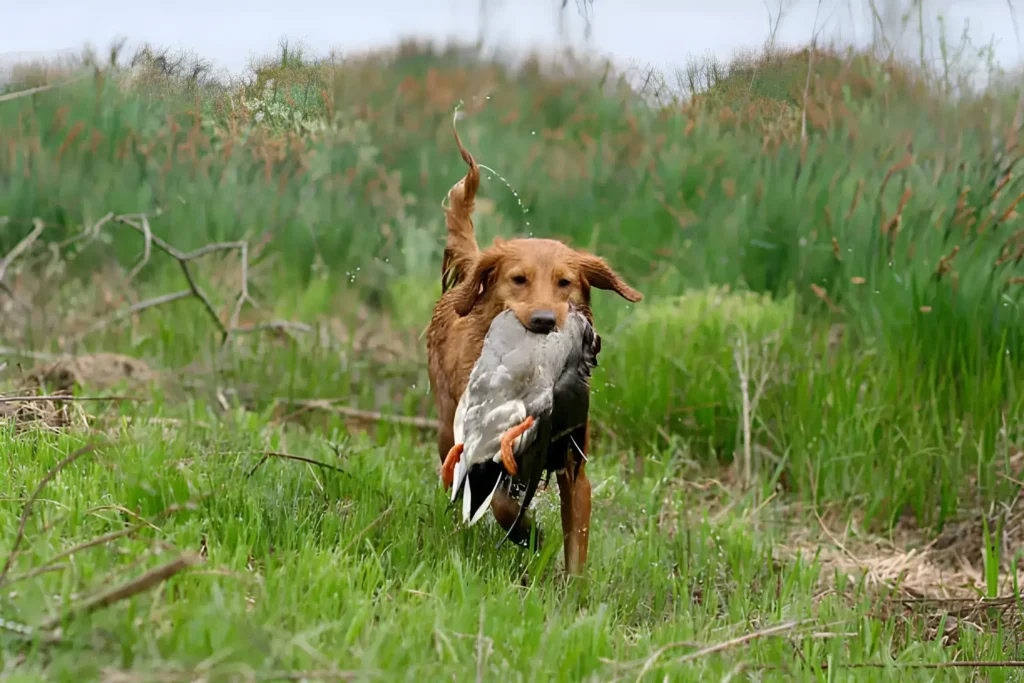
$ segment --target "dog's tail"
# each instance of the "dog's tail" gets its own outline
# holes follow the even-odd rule
[[[475,198],[480,182],[479,168],[473,157],[465,148],[453,123],[453,129],[457,146],[469,169],[465,177],[448,191],[446,205],[442,205],[446,215],[447,239],[442,262],[442,291],[447,291],[462,278],[479,254],[472,217],[475,206]]]

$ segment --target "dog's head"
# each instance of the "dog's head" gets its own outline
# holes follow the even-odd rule
[[[589,317],[592,287],[614,291],[630,302],[640,302],[642,294],[628,285],[604,260],[594,255],[575,250],[556,240],[530,238],[500,241],[482,252],[460,282],[452,290],[454,308],[458,315],[465,316],[478,306],[494,316],[506,309],[512,310],[523,325],[533,332],[546,333],[563,326],[569,311],[570,304],[585,311]]]

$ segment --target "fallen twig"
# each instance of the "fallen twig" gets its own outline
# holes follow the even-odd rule
[[[285,321],[273,321],[269,323],[240,327],[238,323],[243,306],[247,302],[257,305],[249,293],[249,246],[247,241],[242,240],[209,244],[188,252],[181,251],[153,233],[146,213],[116,215],[111,220],[134,229],[142,235],[144,242],[142,257],[128,274],[128,280],[133,279],[150,262],[153,246],[177,261],[188,285],[188,289],[152,298],[135,304],[117,312],[112,316],[96,323],[75,338],[79,342],[83,337],[143,310],[191,297],[198,299],[221,335],[221,346],[225,346],[233,334],[269,329],[310,331],[310,327]],[[218,314],[211,299],[198,283],[189,263],[217,251],[239,251],[241,262],[240,290],[229,321],[226,325]],[[89,231],[94,236],[101,226],[112,218],[109,213]]]
[[[76,396],[70,395],[58,394],[56,395],[37,395],[15,396],[0,396],[0,404],[9,403],[22,403],[43,402],[48,401],[57,403],[92,402],[110,401],[115,402],[143,402],[148,399],[137,397],[112,395],[114,396]]]
[[[263,456],[260,461],[248,472],[247,477],[250,477],[271,457],[305,463],[328,469],[342,473],[347,474],[343,469],[337,466],[326,463],[309,458],[276,451],[267,451],[265,452],[257,452]]]
[[[831,668],[840,669],[880,669],[884,668],[903,669],[932,669],[975,668],[983,669],[994,668],[1024,668],[1024,660],[1007,660],[1005,661],[956,661],[932,663],[861,663],[837,664]],[[823,663],[821,668],[825,670],[829,668],[827,663]]]
[[[285,416],[277,421],[287,421],[304,412],[317,409],[336,413],[343,416],[375,422],[381,422],[397,424],[428,430],[436,431],[440,428],[437,420],[429,418],[414,416],[391,415],[378,412],[336,405],[336,402],[346,399],[306,399],[296,400],[284,398],[276,398],[274,403],[285,403],[300,406],[299,410]]]
[[[296,671],[273,671],[254,674],[255,680],[264,681],[276,681],[337,680],[346,681],[363,679],[368,676],[370,672],[359,672],[343,670],[298,670]]]
[[[241,242],[214,243],[187,253],[179,250],[151,233],[146,216],[142,213],[136,216],[120,215],[113,220],[131,227],[141,233],[148,244],[153,244],[177,261],[185,277],[191,292],[203,305],[211,319],[221,332],[222,338],[226,339],[229,334],[228,329],[220,319],[210,299],[203,289],[198,285],[189,266],[189,262],[207,254],[219,251],[238,249]],[[148,261],[149,250],[146,249],[142,261],[133,269],[133,273]]]
[[[673,660],[672,664],[679,665],[684,664],[706,656],[737,647],[758,639],[787,634],[805,625],[812,623],[811,619],[787,622],[726,641],[706,647]],[[638,683],[653,667],[657,660],[670,645],[659,649],[648,658],[636,679]]]
[[[88,445],[75,451],[63,459],[48,472],[39,483],[28,501],[24,507],[17,532],[9,554],[0,572],[0,585],[2,585],[10,569],[19,546],[24,538],[25,527],[35,501],[45,487],[61,470],[81,457],[95,449],[95,445]]]
[[[19,581],[33,578],[39,575],[65,567],[56,563],[81,551],[132,535],[145,528],[160,530],[154,523],[180,511],[195,509],[197,503],[213,494],[207,493],[183,503],[174,503],[147,520],[127,510],[122,510],[140,520],[131,526],[96,537],[75,545],[49,558],[33,570],[9,579],[7,583],[14,583]],[[117,508],[120,506],[111,506]]]
[[[78,234],[56,244],[56,248],[61,249],[84,239],[93,240],[97,237],[101,228],[114,217],[114,212],[108,212],[95,223]]]
[[[186,553],[165,564],[157,567],[134,579],[71,606],[68,612],[68,616],[93,612],[134,596],[156,586],[189,567],[202,562],[202,557],[193,553]],[[59,615],[54,615],[43,622],[41,628],[48,630],[55,628],[63,618]]]
[[[60,571],[67,569],[69,565],[65,564],[54,564],[52,565],[44,565],[23,574],[17,575],[9,579],[7,583],[10,584],[16,583],[21,581],[31,579],[44,574]]]
[[[392,506],[389,506],[352,539],[341,549],[341,554],[344,555],[354,544],[392,512]]]
[[[232,328],[233,334],[240,334],[271,330],[298,331],[307,333],[312,331],[312,327],[304,323],[287,321],[273,321],[265,323],[260,323]]]
[[[128,277],[129,281],[133,280],[139,271],[149,262],[151,254],[152,236],[147,216],[144,214],[140,214],[140,227],[143,234],[144,240],[143,257],[129,273]]]
[[[83,74],[79,76],[68,80],[61,83],[49,84],[11,93],[0,95],[0,102],[8,101],[25,97],[50,90],[51,89],[66,86],[83,80],[89,76],[89,74]]]
[[[18,357],[47,362],[52,362],[68,356],[56,355],[43,352],[39,352],[8,347],[0,346],[0,357]]]
[[[147,309],[193,296],[192,290],[188,289],[156,297],[139,302],[117,312],[112,316],[99,320],[77,336],[75,340],[80,340],[86,336],[102,329],[125,318]]]
[[[806,151],[807,139],[807,103],[813,67],[814,57],[814,53],[820,32],[818,28],[818,17],[822,4],[822,0],[818,0],[812,31],[812,39],[809,47],[807,75],[803,94],[801,112],[801,138],[802,150]]]
[[[0,260],[0,282],[2,282],[11,263],[27,250],[36,240],[45,228],[45,225],[41,219],[37,218],[33,220],[34,228],[27,236],[17,243],[13,249]]]

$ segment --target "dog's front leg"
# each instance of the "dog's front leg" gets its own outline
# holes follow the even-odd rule
[[[589,530],[591,515],[591,485],[585,473],[586,462],[585,455],[589,453],[589,422],[584,433],[582,454],[578,452],[574,446],[570,448],[566,469],[557,476],[559,490],[566,573],[573,575],[581,574],[587,558],[589,541]]]

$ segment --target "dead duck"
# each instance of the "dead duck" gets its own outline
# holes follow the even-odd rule
[[[452,503],[462,496],[462,521],[471,526],[483,516],[500,484],[525,490],[519,513],[520,517],[528,508],[544,473],[564,469],[568,447],[579,448],[589,411],[589,382],[600,348],[600,339],[585,316],[572,309],[562,328],[544,335],[528,331],[510,310],[494,317],[453,419],[455,443],[442,466],[442,479],[446,487],[450,486]]]

